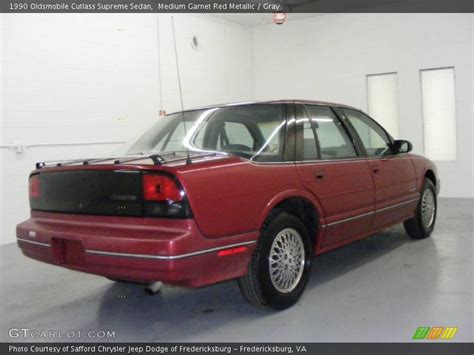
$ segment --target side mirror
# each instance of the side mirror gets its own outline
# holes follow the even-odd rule
[[[395,140],[392,145],[391,148],[393,154],[400,154],[407,153],[411,151],[412,151],[413,147],[412,143],[406,140]]]

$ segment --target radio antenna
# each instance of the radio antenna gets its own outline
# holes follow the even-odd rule
[[[160,108],[159,113],[160,119],[162,115],[163,116],[164,111],[163,109],[164,105],[163,104],[162,83],[161,62],[161,53],[160,32],[160,14],[157,14],[157,44],[158,66],[158,76],[159,92]]]
[[[175,31],[174,20],[173,16],[171,16],[172,30],[174,46],[175,56],[177,75],[181,107],[181,112],[185,139],[187,135],[187,133],[186,124],[184,110],[183,96],[182,91],[180,75],[178,56],[176,41]],[[187,157],[186,159],[186,163],[189,164],[192,162],[190,156],[189,148],[186,145],[186,153]]]

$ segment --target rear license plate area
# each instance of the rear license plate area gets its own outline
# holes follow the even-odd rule
[[[59,238],[52,238],[52,244],[53,254],[55,259],[58,263],[63,265],[80,266],[85,266],[85,250],[81,242],[77,240],[71,240]]]

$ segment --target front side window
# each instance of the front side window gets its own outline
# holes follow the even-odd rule
[[[282,160],[284,144],[286,121],[286,106],[279,104],[256,104],[252,105],[240,105],[191,111],[173,114],[160,118],[158,122],[127,149],[126,154],[162,154],[172,152],[183,152],[187,150],[201,152],[205,151],[227,153],[258,161],[278,161]]]
[[[355,149],[341,122],[337,118],[332,110],[328,107],[313,105],[315,106],[307,105],[306,109],[308,113],[308,117],[305,121],[303,126],[304,132],[304,140],[303,155],[305,160],[312,160],[315,156],[320,159],[326,160],[331,159],[340,159],[353,158],[357,156]]]
[[[390,144],[391,143],[386,133],[379,125],[370,118],[362,113],[361,112],[349,109],[342,109],[344,114],[359,136],[366,151],[368,156],[373,157],[391,155]]]

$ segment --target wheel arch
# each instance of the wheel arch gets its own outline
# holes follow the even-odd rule
[[[275,196],[267,205],[260,219],[260,227],[262,227],[269,216],[276,210],[280,210],[288,212],[298,218],[307,226],[314,252],[320,240],[319,226],[323,221],[323,211],[318,201],[311,194],[300,191],[285,191],[287,192]]]
[[[435,188],[436,194],[439,194],[440,190],[440,181],[437,172],[436,166],[426,166],[423,171],[422,179],[420,179],[420,192],[423,187],[423,182],[425,179],[429,179],[433,184]]]
[[[436,176],[434,172],[431,168],[427,168],[425,171],[424,176],[424,178],[426,178],[430,179],[434,186],[438,185],[437,184],[437,180]]]

